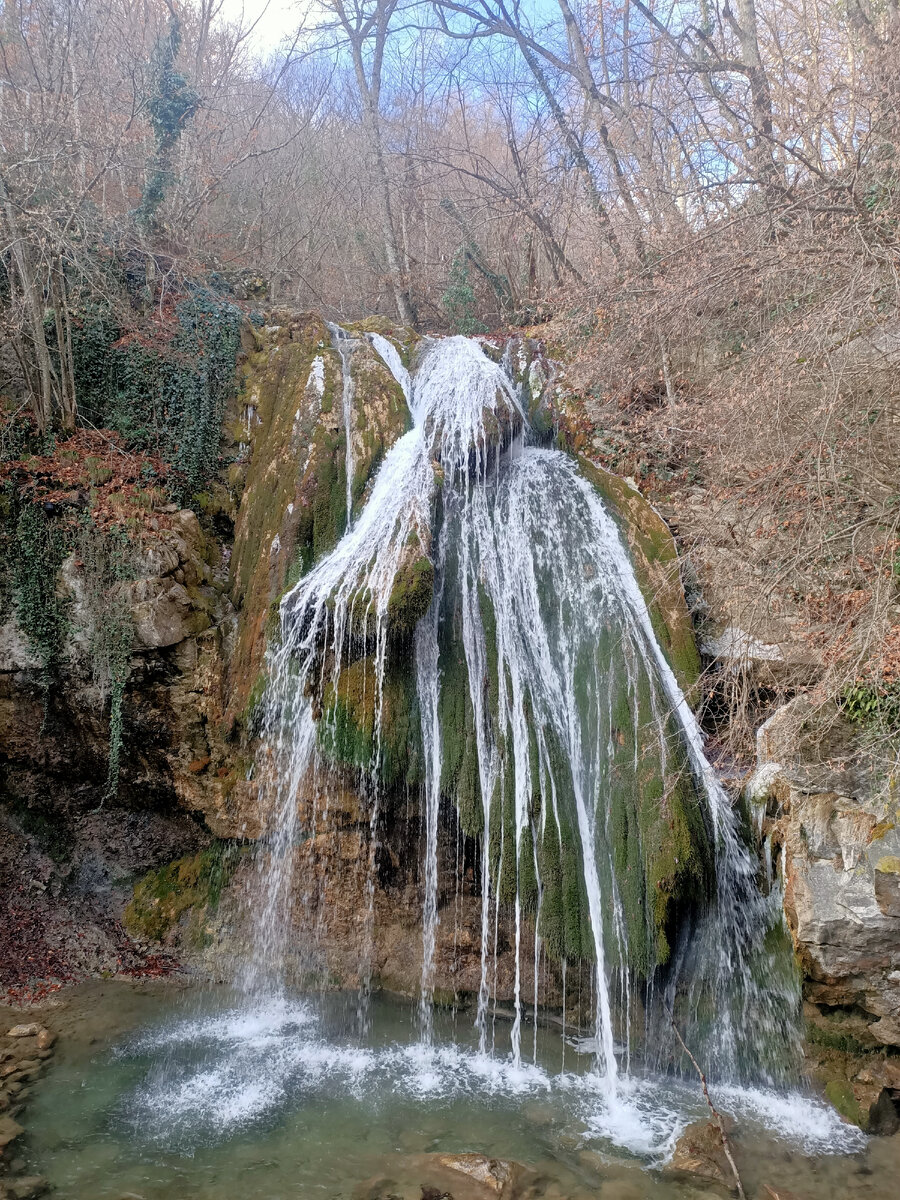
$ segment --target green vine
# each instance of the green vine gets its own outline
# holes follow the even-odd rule
[[[174,151],[185,127],[200,108],[200,98],[184,76],[174,68],[181,43],[181,24],[178,16],[172,12],[166,33],[158,39],[149,63],[151,84],[146,100],[151,125],[156,143],[155,151],[148,166],[147,178],[140,204],[135,215],[137,225],[146,232],[151,231],[156,223],[157,213],[174,181],[172,161]]]
[[[68,625],[64,602],[57,593],[57,573],[70,547],[71,535],[69,528],[38,504],[26,502],[18,516],[15,529],[13,581],[16,619],[40,665],[40,680],[45,697],[60,659]]]
[[[103,801],[112,797],[117,793],[123,734],[123,699],[130,674],[134,630],[127,584],[134,576],[133,547],[125,527],[115,525],[102,531],[90,522],[82,528],[78,543],[78,556],[83,568],[90,659],[94,681],[104,701],[109,698],[110,712],[108,766]]]
[[[478,319],[476,313],[477,299],[469,277],[469,256],[466,248],[462,248],[455,253],[448,275],[447,285],[440,300],[451,326],[456,333],[468,336],[485,331],[485,327]]]
[[[863,726],[878,727],[886,731],[896,732],[900,731],[900,681],[879,685],[872,683],[857,682],[844,690],[841,700],[841,707],[845,715],[852,721]]]
[[[166,342],[124,337],[110,315],[94,309],[84,314],[73,334],[73,354],[80,411],[95,425],[116,430],[131,449],[158,455],[178,472],[173,488],[176,500],[183,503],[216,474],[225,407],[235,385],[235,365],[240,346],[241,312],[237,307],[201,288],[175,306],[175,330]]]

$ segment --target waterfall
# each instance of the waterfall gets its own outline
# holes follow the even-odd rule
[[[353,352],[360,343],[339,326],[329,323],[328,327],[341,359],[342,367],[342,408],[345,438],[345,478],[346,524],[348,530],[352,522],[352,489],[354,469],[353,462],[352,417],[353,396],[355,391],[352,373],[352,360]]]
[[[280,638],[269,649],[259,774],[267,832],[259,858],[261,888],[245,985],[256,992],[280,988],[291,939],[294,850],[304,835],[297,818],[298,793],[327,789],[336,749],[354,735],[353,753],[370,825],[365,921],[371,948],[377,847],[386,761],[385,697],[399,644],[411,670],[420,730],[423,829],[420,1036],[430,1043],[438,927],[440,805],[456,806],[463,831],[480,846],[480,985],[475,1018],[482,1052],[489,1053],[501,906],[514,930],[512,1057],[518,1064],[527,1009],[538,1010],[540,959],[557,963],[563,980],[572,962],[589,964],[593,1002],[592,1051],[605,1095],[613,1097],[630,1060],[637,982],[663,978],[665,986],[643,988],[644,1025],[666,1046],[670,1005],[720,1077],[738,1077],[760,1059],[760,1040],[774,1036],[783,1055],[798,1002],[794,981],[763,972],[762,938],[772,923],[772,904],[757,888],[756,866],[739,833],[738,818],[705,756],[701,733],[660,644],[619,529],[599,494],[568,455],[534,444],[522,399],[508,372],[471,339],[455,337],[424,343],[412,378],[392,343],[377,334],[368,338],[405,393],[414,424],[386,454],[363,510],[350,521],[352,391],[348,391],[353,343],[332,330],[343,361],[348,503],[347,533],[280,601]],[[431,590],[412,630],[404,625],[404,598],[425,579]],[[364,739],[351,723],[353,704],[372,715]],[[371,964],[360,964],[360,983],[367,991]]]

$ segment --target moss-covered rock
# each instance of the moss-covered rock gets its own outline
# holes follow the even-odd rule
[[[388,601],[388,618],[389,630],[392,636],[411,637],[419,620],[425,615],[431,603],[434,589],[434,565],[423,549],[417,535],[413,535],[408,551],[395,577]]]
[[[351,377],[353,388],[352,411],[352,444],[353,464],[352,499],[354,516],[358,515],[364,505],[368,489],[389,449],[412,425],[412,420],[402,389],[374,349],[367,343],[363,343],[353,353],[351,361]]]
[[[173,933],[187,912],[191,912],[196,920],[195,937],[187,940],[202,941],[202,922],[205,916],[217,907],[223,889],[229,881],[236,866],[239,852],[233,843],[218,842],[198,854],[180,859],[146,875],[135,885],[133,898],[123,913],[122,921],[127,933],[145,940],[163,942]]]
[[[328,331],[321,318],[309,313],[268,329],[259,339],[259,349],[248,355],[241,369],[241,399],[243,410],[237,435],[242,439],[244,482],[231,562],[231,593],[241,618],[231,667],[231,720],[246,708],[249,690],[261,666],[270,603],[283,591],[288,571],[308,543],[315,544],[315,512],[320,514],[319,544],[324,545],[331,492],[339,497],[345,488],[336,484],[334,458],[338,443],[336,419],[322,414],[328,399],[341,386],[339,357],[331,350]]]
[[[423,777],[420,717],[414,681],[401,664],[389,663],[384,677],[379,715],[376,660],[370,656],[352,663],[341,671],[335,686],[327,688],[324,708],[318,726],[319,749],[337,765],[376,772],[386,787],[418,784]]]
[[[651,708],[647,677],[640,677],[635,695],[621,682],[613,709],[612,752],[608,778],[610,850],[627,938],[629,963],[645,976],[669,960],[678,913],[704,904],[713,889],[714,867],[711,835],[704,818],[705,807],[696,791],[694,781],[672,717],[664,719],[665,763],[661,761],[659,732]],[[621,681],[624,672],[613,675]]]
[[[553,369],[547,357],[545,348],[541,342],[528,337],[515,336],[509,341],[505,353],[511,374],[518,391],[521,405],[527,416],[532,434],[540,441],[549,440],[554,428],[554,413],[549,387]]]
[[[274,606],[284,592],[337,543],[348,525],[346,439],[343,404],[344,384],[341,356],[331,346],[329,331],[318,315],[283,316],[283,323],[266,327],[241,369],[241,414],[231,435],[243,445],[243,493],[236,523],[231,569],[232,596],[240,611],[238,637],[231,665],[230,722],[248,710],[249,689],[259,673]],[[351,487],[354,514],[361,509],[369,485],[388,450],[409,426],[411,419],[401,388],[370,346],[363,344],[352,355],[351,443],[353,468]],[[403,583],[397,598],[398,619],[421,603],[427,581],[423,563]]]
[[[476,736],[467,667],[461,639],[445,635],[440,644],[439,666],[441,679],[438,714],[441,737],[441,773],[440,788],[442,796],[457,808],[463,830],[471,837],[478,837],[484,831],[484,813],[482,801]]]
[[[683,691],[688,695],[696,684],[700,673],[700,659],[682,584],[677,549],[670,530],[662,518],[634,487],[625,480],[592,463],[582,455],[576,455],[580,471],[607,503],[626,540],[636,575],[647,605],[656,636]]]

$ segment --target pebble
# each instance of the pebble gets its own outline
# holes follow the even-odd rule
[[[37,1045],[38,1051],[47,1051],[52,1047],[56,1040],[56,1034],[42,1026],[37,1035]]]

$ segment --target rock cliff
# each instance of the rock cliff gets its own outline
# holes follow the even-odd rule
[[[401,362],[416,354],[416,336],[385,323],[351,330],[352,356],[314,314],[271,313],[265,326],[244,330],[238,389],[225,416],[222,471],[206,490],[179,508],[163,493],[152,498],[118,590],[130,629],[117,788],[104,794],[110,745],[109,679],[98,678],[90,631],[97,623],[95,590],[80,542],[60,559],[52,590],[66,621],[65,647],[48,688],[43,663],[24,630],[6,578],[0,632],[0,857],[15,918],[3,947],[3,983],[19,987],[96,970],[143,969],[149,955],[179,955],[216,974],[242,943],[241,898],[253,884],[251,844],[261,826],[252,766],[267,641],[277,633],[277,604],[286,590],[339,540],[350,511],[359,513],[383,456],[411,423],[404,392],[365,338],[373,330],[389,338]],[[746,792],[770,847],[783,864],[785,911],[804,979],[811,1037],[817,1047],[858,1057],[840,1068],[852,1091],[851,1117],[866,1122],[889,1084],[880,1082],[900,1041],[900,857],[896,782],[882,777],[860,749],[858,731],[836,710],[825,712],[801,692],[761,727],[756,770]],[[369,957],[374,983],[414,994],[421,970],[420,817],[415,760],[414,716],[402,670],[390,669],[385,703],[392,712],[390,799],[376,832],[376,890],[370,909],[366,885],[372,829],[357,790],[355,769],[370,739],[363,658],[345,668],[328,725],[335,740],[326,747],[344,781],[324,810],[307,780],[298,797],[307,837],[296,850],[298,975],[335,984],[357,982],[360,957]],[[438,999],[476,992],[480,965],[480,881],[467,818],[467,712],[463,687],[459,704],[441,710],[450,739],[439,839],[441,893],[435,980]],[[700,667],[674,541],[664,521],[628,483],[582,460],[582,470],[617,513],[660,639],[683,688],[694,696]],[[805,688],[810,661],[785,648],[787,639],[745,619],[735,628],[724,575],[710,596],[715,633],[704,646],[708,662],[777,667],[780,693]],[[550,437],[557,423],[547,365],[535,343],[521,340],[507,349],[534,425]],[[402,643],[431,594],[429,546],[420,542],[397,577],[396,635]],[[512,993],[511,933],[500,916],[497,995],[501,1001]],[[832,1085],[839,1072],[832,1057],[820,1072]],[[21,966],[38,943],[34,970]]]

